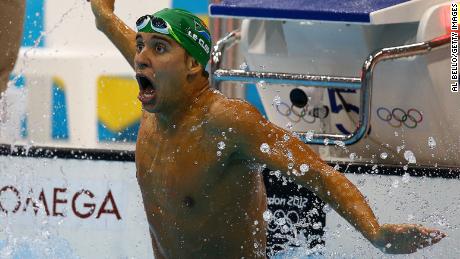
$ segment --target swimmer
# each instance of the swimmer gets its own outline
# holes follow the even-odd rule
[[[209,88],[209,79],[205,67],[210,58],[211,42],[208,30],[200,19],[188,12],[177,9],[164,9],[153,14],[143,16],[136,22],[137,32],[130,29],[114,13],[114,0],[91,0],[92,9],[95,15],[97,28],[103,32],[121,52],[134,69],[140,90],[138,97],[142,104],[143,112],[136,147],[136,172],[150,229],[155,258],[266,258],[266,223],[262,215],[267,209],[266,194],[261,174],[254,165],[261,164],[272,170],[278,170],[286,177],[311,190],[340,214],[376,247],[387,253],[411,253],[440,241],[446,235],[439,231],[418,225],[400,224],[388,224],[380,225],[362,194],[348,179],[325,163],[305,144],[289,132],[270,123],[251,105],[243,101],[228,98]]]
[[[2,49],[0,52],[0,99],[7,88],[7,83],[8,83],[10,74],[14,67],[20,46],[23,29],[23,20],[25,8],[25,0],[5,0],[0,2],[0,41],[2,44]]]

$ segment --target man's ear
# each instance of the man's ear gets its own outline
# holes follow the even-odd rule
[[[201,73],[201,66],[199,62],[194,58],[188,55],[187,56],[187,61],[186,59],[187,64],[188,72],[189,70],[189,75],[194,75],[200,73]]]

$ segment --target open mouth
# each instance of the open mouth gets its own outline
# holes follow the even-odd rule
[[[154,100],[156,92],[156,88],[152,81],[147,77],[143,75],[137,73],[136,78],[140,89],[138,97],[139,101],[141,101],[142,104],[146,104],[150,103]]]

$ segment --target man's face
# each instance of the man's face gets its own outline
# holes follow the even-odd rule
[[[136,53],[134,61],[136,73],[136,77],[140,88],[138,98],[141,102],[144,110],[152,113],[157,112],[166,111],[172,108],[175,104],[181,100],[182,88],[185,82],[187,75],[185,56],[185,51],[179,44],[169,37],[156,33],[143,33],[141,32],[136,35]]]

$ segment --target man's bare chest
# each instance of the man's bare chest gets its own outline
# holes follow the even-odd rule
[[[182,203],[186,204],[194,202],[189,199],[199,199],[201,195],[204,197],[210,192],[217,182],[222,180],[222,173],[225,169],[225,164],[229,159],[229,149],[225,145],[225,139],[208,135],[203,132],[190,133],[182,132],[184,133],[166,137],[159,134],[151,134],[148,136],[139,135],[136,151],[136,159],[138,180],[143,193],[152,197],[152,199],[159,201],[169,201],[178,200],[174,204]]]

